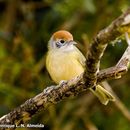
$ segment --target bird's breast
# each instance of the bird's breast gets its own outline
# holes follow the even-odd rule
[[[57,83],[58,83],[62,80],[69,80],[75,77],[76,76],[80,75],[84,70],[83,66],[82,66],[78,60],[78,58],[76,56],[76,52],[70,52],[66,53],[62,52],[49,52],[47,56],[46,62],[46,66],[49,73],[52,79]]]

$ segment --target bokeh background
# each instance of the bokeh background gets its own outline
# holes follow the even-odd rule
[[[107,26],[124,11],[130,6],[130,0],[60,0],[0,0],[0,116],[1,116],[9,112],[14,108],[25,102],[28,99],[43,91],[44,88],[55,83],[50,79],[45,67],[45,58],[47,50],[47,44],[52,33],[60,29],[65,29],[69,31],[73,34],[75,41],[79,43],[78,46],[81,51],[85,54],[89,46],[92,39],[99,31]],[[106,106],[102,105],[90,92],[84,93],[72,99],[68,99],[48,108],[48,109],[39,113],[35,116],[32,119],[29,123],[36,124],[40,123],[45,125],[45,130],[116,130],[130,130],[130,118],[129,114],[130,106],[130,71],[120,79],[108,81],[120,100],[120,103],[110,103]],[[116,64],[127,47],[125,40],[117,39],[109,44],[101,61],[101,69],[110,67]],[[17,130],[32,130],[28,128],[17,128]],[[41,130],[39,127],[35,130]]]

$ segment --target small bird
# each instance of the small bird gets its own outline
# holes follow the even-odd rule
[[[77,44],[73,39],[73,37],[71,33],[67,31],[63,30],[61,30],[56,32],[55,32],[50,39],[48,43],[48,51],[46,59],[46,67],[53,81],[58,84],[63,80],[69,80],[79,75],[84,72],[85,68],[85,60],[86,60],[84,56],[75,45],[76,44]],[[115,98],[106,90],[102,87],[99,85],[98,85],[93,89],[94,88],[89,88],[94,94],[94,95],[98,97],[102,104],[107,105],[108,102],[110,101],[114,101]]]

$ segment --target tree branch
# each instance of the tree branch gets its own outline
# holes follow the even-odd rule
[[[115,67],[112,67],[105,70],[103,70],[98,73],[97,74],[99,67],[100,60],[103,54],[108,42],[123,34],[125,32],[119,31],[122,26],[127,26],[130,22],[130,9],[127,10],[127,11],[113,22],[112,22],[110,26],[98,33],[98,34],[94,39],[92,43],[92,45],[87,55],[87,60],[86,64],[87,64],[86,68],[85,73],[78,76],[71,80],[64,82],[63,82],[56,86],[52,86],[48,87],[42,92],[34,97],[28,100],[20,106],[9,113],[0,118],[0,124],[4,125],[5,124],[10,124],[14,125],[15,130],[15,126],[19,124],[24,123],[31,119],[31,117],[41,110],[45,109],[49,106],[53,104],[55,104],[61,101],[66,98],[75,96],[82,92],[87,90],[88,87],[91,87],[96,84],[96,82],[100,83],[104,80],[109,79],[113,79],[120,78],[123,73],[127,72],[127,66],[130,61],[130,46],[127,48],[123,56]]]
[[[109,42],[113,40],[117,37],[123,34],[121,33],[124,31],[128,31],[126,30],[128,29],[124,30],[126,29],[123,30],[124,26],[125,26],[129,25],[130,27],[130,7],[128,10],[114,21],[106,28],[99,32],[95,38],[93,39],[90,49],[88,51],[86,59],[86,70],[84,74],[84,79],[86,87],[91,87],[96,85],[97,79],[97,73],[99,72],[100,62],[102,56]]]

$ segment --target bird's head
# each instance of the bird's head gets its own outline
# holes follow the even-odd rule
[[[48,48],[51,49],[69,50],[73,48],[73,44],[75,44],[77,43],[73,41],[73,37],[71,33],[67,31],[63,30],[62,30],[55,32],[50,39],[48,44]]]

